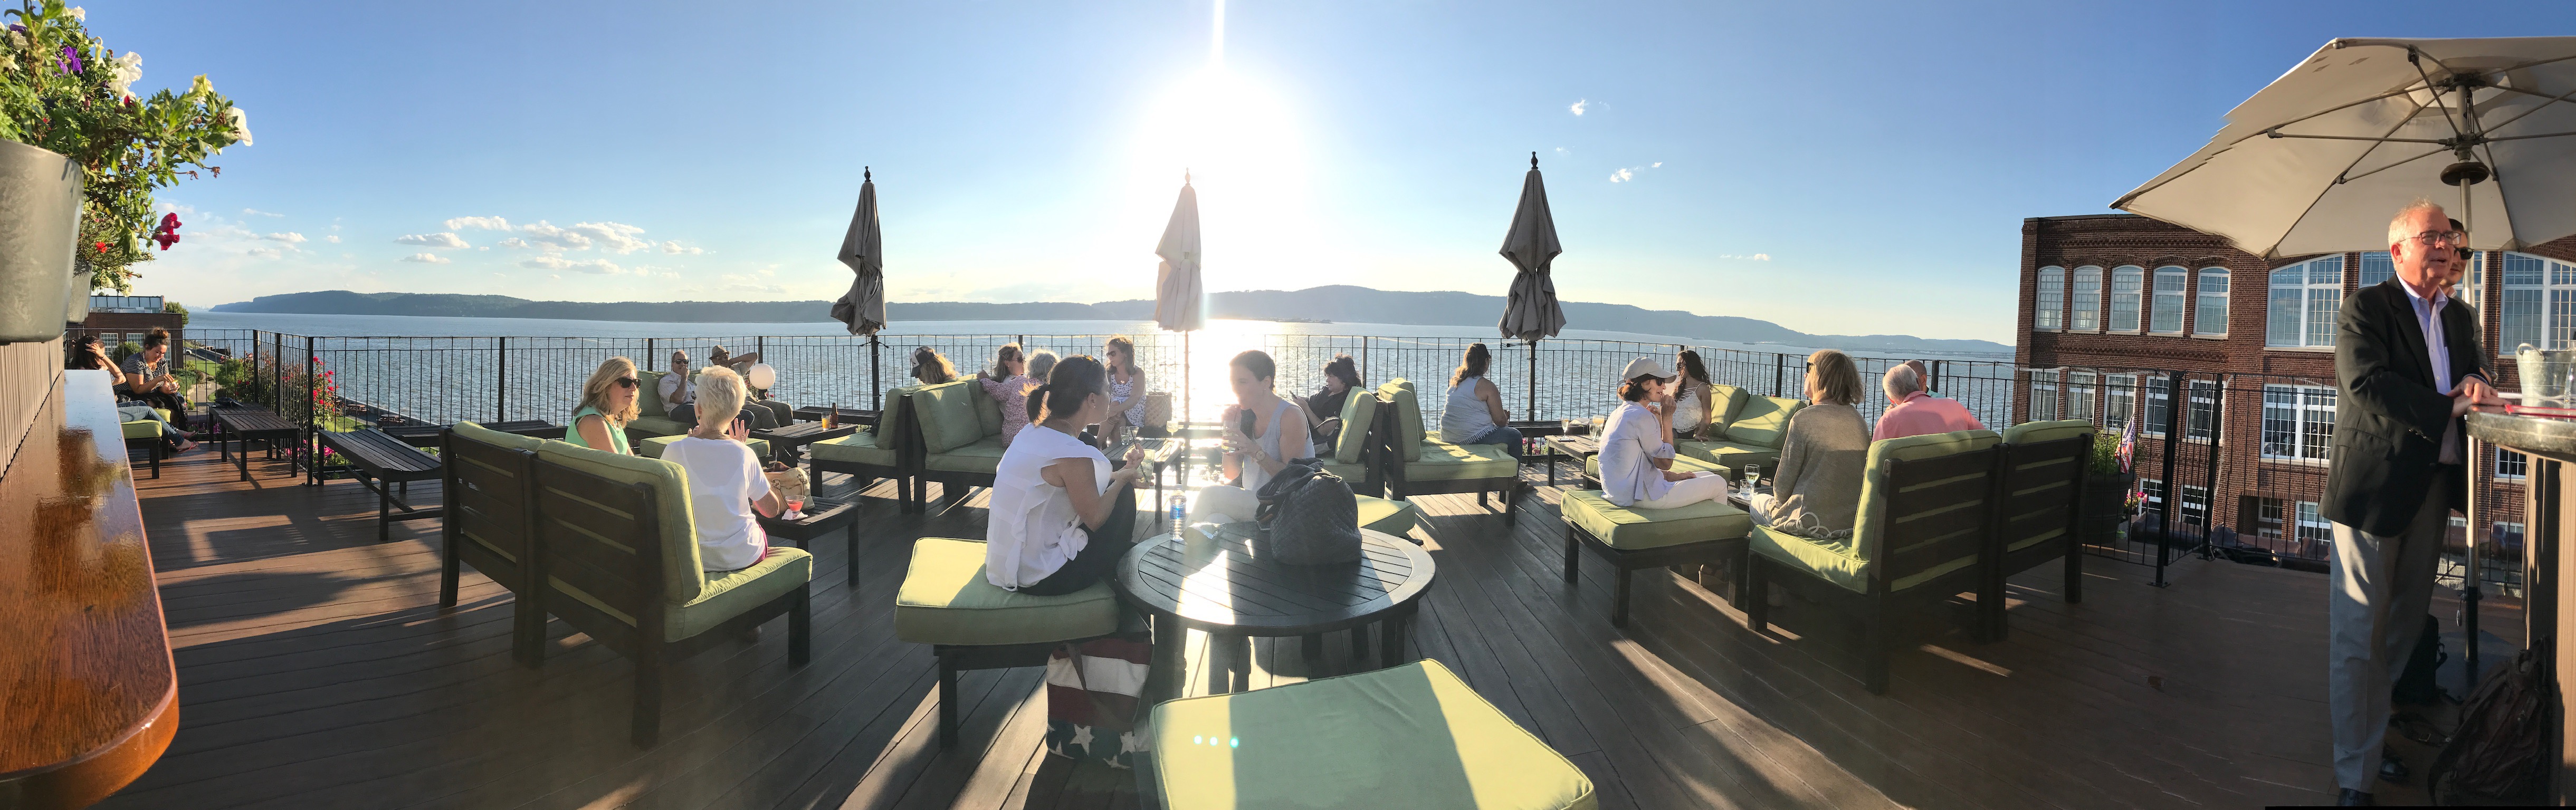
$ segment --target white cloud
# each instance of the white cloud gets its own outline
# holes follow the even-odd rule
[[[1628,168],[1621,168],[1610,175],[1609,181],[1613,183],[1619,183],[1628,181],[1634,178],[1634,174],[1632,170]]]
[[[282,258],[284,251],[278,248],[259,247],[246,250],[246,255],[256,258],[269,259],[277,259]]]
[[[523,249],[536,246],[524,239],[516,237],[510,237],[502,240],[498,243],[500,246],[518,249]]]
[[[1748,255],[1722,255],[1717,258],[1725,259],[1757,261],[1767,262],[1771,261],[1771,257],[1766,253],[1757,253]]]
[[[541,221],[537,223],[521,226],[519,231],[530,234],[529,238],[505,240],[503,244],[515,247],[536,247],[551,251],[576,250],[588,249],[592,243],[588,236],[578,231],[562,228]]]
[[[451,260],[436,254],[424,252],[405,257],[400,261],[417,263],[440,264],[450,263]]]
[[[276,218],[281,218],[286,215],[275,213],[262,211],[255,209],[245,208],[241,210],[244,215],[255,216],[260,216]]]
[[[443,249],[464,248],[471,246],[452,232],[440,232],[432,234],[418,234],[401,236],[394,240],[396,244],[417,245]]]
[[[302,234],[295,232],[285,232],[283,233],[268,233],[261,237],[262,239],[290,244],[297,244],[309,241]]]
[[[450,230],[480,229],[505,231],[513,229],[503,217],[490,217],[471,216],[447,219],[443,226]]]
[[[692,246],[687,246],[675,241],[663,241],[661,245],[661,251],[666,254],[681,255],[698,255],[706,252],[703,248]]]
[[[1650,168],[1659,168],[1663,165],[1661,161],[1650,163]]]
[[[340,237],[336,235],[326,235],[324,239],[327,243],[336,244],[340,243]]]
[[[1574,103],[1569,108],[1572,114],[1579,117],[1585,114],[1588,103],[1588,98]]]
[[[500,242],[501,246],[521,249],[532,248],[555,252],[590,249],[596,247],[603,251],[624,255],[652,248],[656,245],[654,241],[636,238],[645,231],[642,227],[612,222],[584,222],[569,226],[554,226],[549,221],[521,225],[516,229],[526,237],[513,237]],[[666,248],[664,252],[690,252],[686,250],[675,251]]]
[[[605,260],[568,260],[552,255],[546,255],[519,262],[520,266],[535,269],[564,270],[568,269],[590,274],[613,275],[625,272],[620,266]]]

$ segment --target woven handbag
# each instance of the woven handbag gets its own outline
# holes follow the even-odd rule
[[[1341,477],[1323,470],[1319,459],[1294,459],[1259,490],[1258,520],[1263,524],[1264,548],[1285,563],[1307,565],[1349,562],[1362,557],[1356,498]]]
[[[1151,392],[1146,395],[1140,428],[1152,428],[1156,433],[1148,435],[1161,435],[1172,420],[1173,412],[1172,400],[1170,392]]]

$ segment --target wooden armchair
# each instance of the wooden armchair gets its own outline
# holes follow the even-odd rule
[[[452,609],[457,603],[461,565],[470,565],[515,595],[512,629],[512,658],[531,667],[538,665],[546,617],[540,589],[533,586],[545,576],[538,565],[534,477],[535,449],[543,440],[489,430],[470,422],[460,422],[440,435],[443,470],[441,609]]]
[[[2081,602],[2081,539],[2077,524],[2085,475],[2094,442],[2094,427],[2084,419],[2019,424],[2005,430],[1993,554],[1998,563],[1990,571],[1987,589],[1995,598],[1979,600],[1987,637],[1998,641],[2007,635],[2003,580],[2056,558],[2063,558],[2065,602]]]

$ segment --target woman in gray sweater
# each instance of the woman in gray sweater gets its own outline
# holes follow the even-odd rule
[[[1756,522],[1778,530],[1817,538],[1846,537],[1854,525],[1870,440],[1870,429],[1853,406],[1863,391],[1854,363],[1845,353],[1828,349],[1811,354],[1804,385],[1810,405],[1798,411],[1789,422],[1770,494],[1756,494],[1748,499]]]

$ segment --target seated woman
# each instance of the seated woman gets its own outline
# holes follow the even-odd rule
[[[117,405],[120,421],[129,422],[148,420],[161,422],[162,439],[174,453],[185,453],[198,446],[190,432],[179,429],[149,403],[119,395]],[[71,344],[66,368],[70,370],[84,370],[107,371],[122,379],[122,373],[116,364],[110,360],[98,337],[93,334],[85,334]]]
[[[997,587],[1037,595],[1061,595],[1078,591],[1109,576],[1133,542],[1136,509],[1134,489],[1142,448],[1130,450],[1124,468],[1114,472],[1102,452],[1078,438],[1083,428],[1108,416],[1107,378],[1098,360],[1077,355],[1057,363],[1047,383],[1030,393],[1025,410],[1032,422],[1006,450],[998,467],[988,509],[987,579]]]
[[[911,356],[912,366],[910,374],[915,380],[926,385],[953,382],[958,376],[955,366],[946,358],[938,352],[927,346],[916,347]]]
[[[1141,427],[1144,421],[1145,400],[1149,387],[1137,362],[1133,340],[1123,336],[1114,336],[1105,340],[1103,361],[1107,370],[1111,418],[1102,424],[1099,436],[1103,446],[1112,446],[1131,430]]]
[[[744,380],[729,368],[715,365],[698,375],[701,421],[686,434],[668,445],[662,458],[680,466],[687,479],[691,512],[703,568],[710,573],[731,572],[756,565],[767,552],[766,536],[756,516],[776,516],[783,506],[748,444],[748,423],[735,420],[748,396]]]
[[[623,454],[633,454],[623,427],[640,415],[637,369],[630,359],[620,356],[605,360],[584,383],[581,404],[572,415],[573,423],[562,440],[577,446]]]
[[[1040,349],[1029,353],[1025,371],[1032,388],[1048,378],[1059,357],[1049,350]]]
[[[1755,521],[1782,531],[1826,539],[1854,528],[1872,433],[1854,406],[1863,390],[1854,362],[1842,352],[1824,349],[1811,355],[1803,389],[1811,405],[1798,411],[1789,421],[1770,494],[1756,493],[1747,499]]]
[[[1352,393],[1364,387],[1356,368],[1355,360],[1348,353],[1339,353],[1322,367],[1324,383],[1317,393],[1304,400],[1314,444],[1319,447],[1333,445],[1343,427],[1340,416]]]
[[[1487,345],[1480,342],[1469,345],[1460,366],[1454,371],[1441,421],[1439,440],[1451,444],[1490,444],[1509,445],[1517,454],[1522,438],[1520,433],[1508,425],[1508,412],[1504,409],[1498,389],[1485,378],[1491,359]]]
[[[1686,440],[1702,440],[1713,438],[1704,434],[1711,421],[1713,401],[1712,382],[1699,354],[1695,350],[1683,349],[1677,354],[1677,389],[1674,395],[1675,403],[1673,425],[1676,437]]]
[[[188,426],[188,404],[179,394],[179,382],[170,369],[169,346],[170,336],[165,329],[156,328],[151,330],[142,345],[142,351],[126,357],[120,367],[122,380],[115,389],[120,399],[141,401],[170,412],[173,425],[185,430]]]
[[[1704,501],[1725,499],[1729,488],[1725,479],[1710,472],[1680,473],[1670,471],[1673,402],[1669,390],[1671,375],[1650,357],[1638,357],[1624,369],[1619,394],[1626,403],[1609,417],[1600,441],[1599,458],[1604,498],[1621,507],[1645,509],[1667,509]]]
[[[1205,487],[1193,497],[1190,520],[1240,521],[1253,519],[1259,503],[1256,493],[1292,460],[1316,456],[1304,411],[1275,393],[1275,362],[1264,351],[1252,350],[1237,354],[1229,363],[1229,383],[1238,401],[1225,409],[1221,418],[1224,447],[1220,466],[1226,483]]]
[[[1003,418],[1001,440],[1006,447],[1028,423],[1026,404],[1027,393],[1035,385],[1026,374],[1026,363],[1019,344],[1015,342],[1004,345],[997,350],[994,367],[978,374],[978,381],[984,392],[998,404]]]

